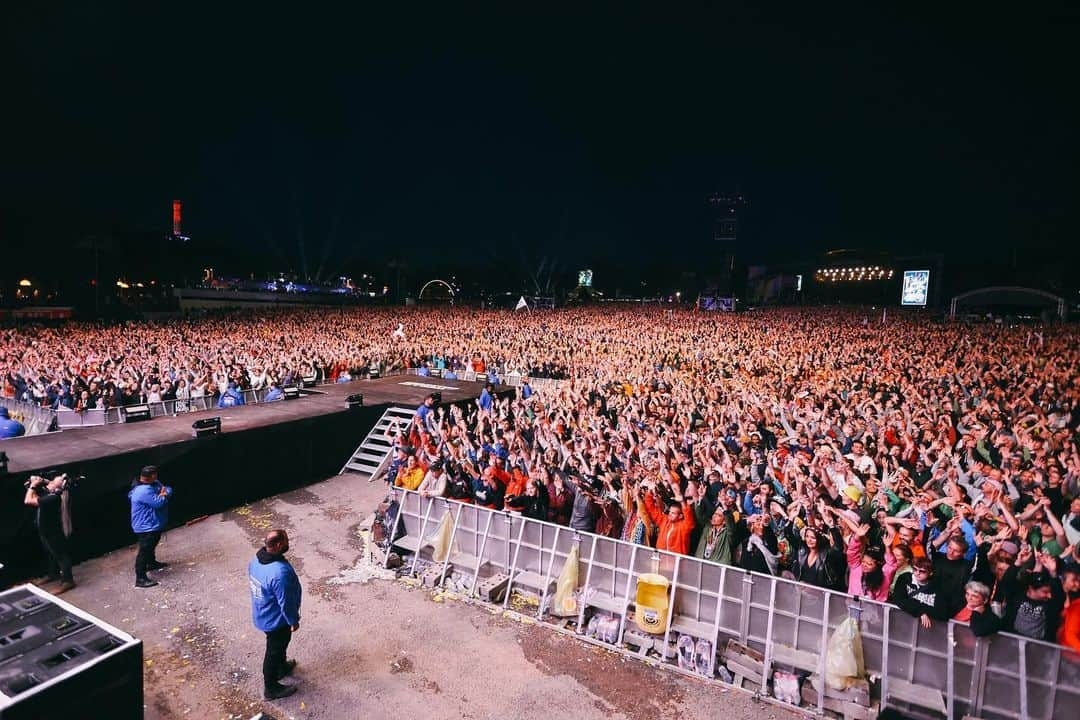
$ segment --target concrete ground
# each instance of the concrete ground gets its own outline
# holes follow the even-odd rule
[[[362,547],[357,529],[382,497],[383,485],[339,475],[301,490],[238,508],[168,533],[157,554],[172,565],[155,576],[162,584],[146,591],[133,588],[133,546],[82,564],[74,570],[79,585],[64,598],[143,640],[145,647],[145,717],[153,720],[183,718],[249,718],[261,710],[280,720],[373,717],[453,718],[620,718],[650,720],[660,717],[794,718],[784,709],[755,701],[749,695],[700,682],[604,650],[540,626],[523,624],[479,605],[464,604],[391,579],[370,579],[366,564],[358,564]],[[261,661],[265,637],[252,627],[245,569],[266,531],[277,526],[289,530],[292,549],[289,555],[304,585],[301,629],[295,634],[289,655],[299,662],[292,681],[300,685],[298,694],[272,704],[261,699]]]

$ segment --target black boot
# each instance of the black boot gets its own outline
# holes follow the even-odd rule
[[[264,699],[271,700],[281,699],[289,696],[295,693],[298,688],[294,685],[284,685],[276,682],[273,686],[264,687]]]

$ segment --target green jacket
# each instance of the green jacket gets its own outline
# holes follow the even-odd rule
[[[732,513],[729,511],[724,513],[725,523],[719,532],[719,536],[712,549],[711,553],[707,555],[706,551],[710,533],[713,529],[709,518],[696,518],[703,528],[694,555],[698,558],[729,565],[733,564],[734,547],[737,528]]]

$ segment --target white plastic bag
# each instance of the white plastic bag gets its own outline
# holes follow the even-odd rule
[[[557,582],[556,591],[550,607],[551,614],[561,617],[570,617],[577,616],[579,611],[578,598],[576,593],[579,573],[579,546],[576,542],[569,553]]]
[[[865,676],[864,658],[858,621],[849,617],[840,624],[828,642],[825,667],[826,681],[830,687],[836,690],[846,689]]]
[[[433,547],[432,558],[434,562],[441,563],[445,561],[449,555],[451,550],[450,542],[453,531],[453,525],[448,511],[443,517],[435,533],[430,540]]]

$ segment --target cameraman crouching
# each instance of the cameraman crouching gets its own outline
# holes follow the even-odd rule
[[[48,481],[39,476],[32,476],[28,482],[24,503],[37,509],[35,518],[41,542],[46,553],[48,566],[46,576],[38,579],[37,584],[42,584],[59,581],[59,585],[53,590],[54,594],[61,594],[75,587],[72,571],[72,565],[68,549],[68,538],[71,532],[68,479],[66,475],[60,475]]]

